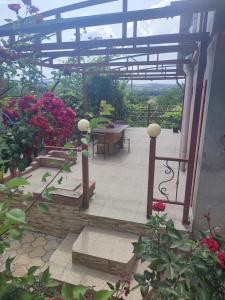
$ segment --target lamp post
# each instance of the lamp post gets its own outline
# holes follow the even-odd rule
[[[83,143],[82,144],[82,181],[83,191],[82,208],[87,209],[89,206],[89,173],[88,156],[83,154],[83,151],[88,151],[88,145]],[[88,120],[84,119],[81,119],[78,123],[78,128],[82,134],[83,133],[88,132],[90,128],[90,124]]]
[[[147,217],[148,219],[151,214],[152,216],[152,206],[154,194],[154,183],[155,163],[156,143],[156,138],[158,137],[161,132],[161,126],[155,123],[153,123],[149,125],[147,129],[147,132],[150,138],[149,160],[148,180],[148,184],[147,203]]]

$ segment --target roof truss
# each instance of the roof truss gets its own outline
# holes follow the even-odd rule
[[[86,0],[59,8],[50,10],[42,13],[44,20],[39,24],[34,23],[31,18],[26,18],[19,25],[11,24],[0,26],[0,37],[11,37],[11,43],[10,48],[23,53],[24,57],[37,58],[40,60],[39,65],[43,67],[57,68],[63,70],[80,73],[88,75],[97,74],[113,75],[119,78],[143,78],[162,79],[169,78],[183,78],[184,76],[182,65],[191,62],[183,57],[187,54],[192,55],[198,48],[198,43],[205,42],[210,38],[206,32],[192,33],[183,33],[148,36],[141,37],[137,36],[137,25],[139,21],[167,18],[196,13],[206,13],[213,10],[225,10],[225,4],[224,0],[186,0],[173,2],[169,5],[164,7],[142,10],[132,11],[128,11],[128,0]],[[112,24],[121,24],[121,37],[112,39],[81,40],[81,28],[86,27],[105,25],[110,25]],[[95,5],[101,5],[118,1],[122,1],[122,12],[88,16],[71,18],[63,18],[62,14],[70,11],[89,7]],[[76,38],[70,42],[62,40],[62,32],[68,29],[74,29]],[[77,62],[72,64],[59,63],[58,59],[63,57],[75,57]],[[159,56],[164,53],[174,53],[179,59],[164,60]],[[127,37],[127,22],[133,22],[133,37]],[[45,42],[46,35],[52,34],[56,36],[56,42]],[[101,56],[100,61],[92,62],[87,62],[88,57]],[[24,38],[19,38],[19,33],[25,33],[30,35]],[[55,18],[48,21],[49,17]],[[28,42],[22,45],[21,42]],[[156,55],[156,59],[151,58]]]

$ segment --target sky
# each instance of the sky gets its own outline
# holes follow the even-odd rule
[[[153,20],[138,22],[138,36],[156,35],[161,34],[177,33],[179,30],[179,17],[168,19]],[[122,0],[119,0],[114,2],[95,6],[62,14],[62,18],[70,17],[74,17],[91,15],[108,13],[119,12],[122,8]],[[83,33],[81,39],[88,39],[88,37],[117,38],[121,37],[121,25],[107,25],[105,26],[91,27],[87,28],[87,33]],[[170,4],[172,0],[135,0],[128,0],[128,10],[136,10],[152,8],[165,6]],[[83,0],[33,0],[32,3],[39,8],[41,12],[62,6],[72,4]],[[8,4],[13,3],[18,3],[22,4],[22,0],[0,0],[0,25],[5,24],[5,19],[15,19],[15,13],[8,9]],[[63,41],[71,41],[75,39],[74,32],[73,30],[68,30],[63,32]],[[133,24],[128,22],[128,37],[132,35]],[[165,59],[174,58],[173,54],[163,54],[160,58]],[[21,10],[20,15],[25,17],[25,11]],[[151,58],[155,60],[155,57]],[[178,0],[173,0],[174,1],[180,1]]]

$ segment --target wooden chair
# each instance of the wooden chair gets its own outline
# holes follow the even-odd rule
[[[121,144],[124,145],[125,145],[126,142],[128,145],[128,149],[127,147],[128,154],[130,151],[130,147],[131,143],[130,138],[122,137],[121,138],[119,142],[121,146]]]
[[[102,133],[95,133],[97,134],[93,134],[91,135],[92,145],[92,156],[94,159],[95,153],[95,146],[101,146],[103,149],[104,160],[106,157],[106,153],[109,153],[109,143],[106,142],[106,135]],[[106,151],[107,149],[108,151],[108,152]]]

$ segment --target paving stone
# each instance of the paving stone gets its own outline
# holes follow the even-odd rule
[[[46,239],[49,240],[55,240],[58,239],[54,236],[50,235],[46,235]]]
[[[32,258],[30,264],[29,262],[28,268],[32,267],[30,266],[35,266],[42,267],[46,264],[45,263],[41,258]]]
[[[48,261],[47,263],[46,263],[41,267],[40,268],[40,272],[44,272],[49,266],[50,265]]]
[[[21,243],[23,244],[24,243],[32,243],[33,242],[35,238],[33,234],[31,233],[26,233],[22,239]]]
[[[38,237],[32,242],[32,246],[35,247],[39,246],[43,246],[47,244],[47,240],[43,237]]]
[[[40,257],[44,255],[45,253],[45,251],[43,247],[41,246],[39,246],[35,248],[30,252],[29,251],[29,256],[32,258],[36,257]]]
[[[42,260],[45,262],[47,262],[51,259],[50,258],[54,252],[56,250],[49,250],[44,254],[46,255],[42,256]]]
[[[25,243],[21,245],[21,246],[17,251],[18,254],[22,254],[27,253],[32,250],[32,246],[31,243]]]
[[[15,257],[17,254],[16,250],[7,250],[3,255],[3,259],[6,261],[7,258],[11,257]]]
[[[21,243],[19,241],[15,240],[14,240],[10,242],[10,249],[15,250],[17,250],[21,245]]]
[[[17,256],[15,260],[15,264],[18,265],[16,264],[24,266],[29,264],[31,260],[28,256],[27,254],[24,254]]]
[[[57,248],[59,244],[57,240],[52,240],[48,241],[48,243],[43,247],[47,250],[55,250]]]
[[[17,265],[14,270],[13,273],[14,276],[16,277],[20,277],[24,276],[27,272],[27,267],[22,265]]]

